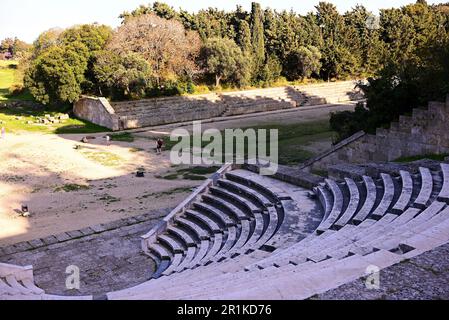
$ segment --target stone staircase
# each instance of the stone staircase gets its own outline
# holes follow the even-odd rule
[[[154,279],[209,265],[218,265],[222,262],[240,256],[250,255],[254,252],[260,250],[265,254],[284,246],[289,242],[285,240],[284,234],[294,232],[284,223],[290,215],[298,214],[292,205],[293,199],[282,190],[272,185],[266,185],[258,175],[244,170],[238,169],[226,173],[195,198],[184,211],[174,217],[164,230],[159,230],[154,243],[145,242],[144,249],[157,263],[158,267],[153,277]]]
[[[341,163],[354,163],[361,164],[369,162],[385,162],[394,161],[403,157],[409,157],[430,154],[449,154],[449,133],[448,129],[449,111],[449,96],[446,102],[429,102],[428,108],[414,108],[411,115],[400,115],[398,122],[392,122],[389,129],[379,128],[376,130],[376,134],[367,134],[362,131],[343,141],[326,152],[307,161],[300,166],[300,169],[307,171],[325,169],[329,166]]]
[[[303,240],[277,247],[273,246],[272,250],[256,250],[260,244],[248,247],[249,251],[231,249],[228,254],[224,252],[215,259],[209,260],[209,256],[216,256],[215,248],[229,248],[225,240],[235,227],[221,219],[221,229],[226,231],[215,233],[222,244],[218,246],[209,243],[209,251],[213,255],[204,254],[208,258],[190,268],[172,269],[164,275],[134,288],[108,294],[109,299],[219,299],[227,300],[306,299],[362,277],[374,266],[380,270],[449,242],[449,164],[442,163],[427,167],[419,167],[417,172],[390,169],[373,176],[352,174],[351,178],[339,179],[328,179],[314,189],[325,213],[322,221],[317,230]],[[225,176],[230,183],[220,183],[218,188],[223,188],[225,193],[237,191],[244,198],[235,203],[254,202],[259,209],[268,204],[267,200],[275,207],[276,200],[283,196],[274,190],[264,190],[254,184],[250,184],[244,171],[231,172]],[[253,193],[245,188],[230,188],[233,183],[254,187],[267,199],[255,197]],[[166,250],[172,265],[178,263],[173,248],[168,246]],[[215,227],[203,225],[203,233],[213,238]],[[257,218],[248,206],[247,211],[252,220]],[[269,221],[262,230],[262,237],[269,229]],[[231,235],[229,240],[235,244],[237,238]],[[232,219],[239,225],[238,219],[235,214]],[[233,256],[234,251],[241,253]]]
[[[290,86],[233,92],[215,93],[193,96],[180,96],[111,103],[115,115],[118,119],[120,129],[130,129],[164,124],[206,119],[280,110],[315,105],[364,99],[359,90],[355,89],[355,82],[351,81],[340,82],[327,84],[296,86]]]

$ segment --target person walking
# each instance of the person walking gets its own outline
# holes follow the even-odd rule
[[[157,154],[162,154],[162,149],[164,142],[163,140],[159,138],[157,141],[157,143],[156,150]]]
[[[107,134],[105,138],[106,140],[106,145],[109,146],[110,146],[111,137],[108,135]]]
[[[2,127],[1,130],[1,138],[4,139],[5,139],[6,134],[6,130],[5,127]]]

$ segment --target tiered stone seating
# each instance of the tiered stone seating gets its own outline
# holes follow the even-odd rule
[[[323,84],[318,84],[297,86],[293,87],[304,94],[306,101],[304,105],[308,105],[322,103],[337,103],[346,101],[357,100],[363,99],[363,95],[359,89],[355,89],[356,85],[355,82],[349,81],[344,82],[329,83]]]
[[[272,88],[232,92],[226,92],[218,94],[214,93],[194,96],[182,96],[158,98],[124,102],[116,102],[111,104],[114,111],[113,118],[117,118],[119,129],[130,129],[148,126],[152,126],[227,116],[234,116],[261,112],[265,112],[307,106],[354,100],[363,98],[355,89],[355,81],[330,83],[315,85],[308,85],[296,87],[289,86]],[[91,120],[96,120],[94,116]]]
[[[267,186],[262,182],[251,178],[248,171],[240,170],[235,170],[225,174],[204,192],[191,202],[190,207],[174,218],[164,231],[156,237],[156,242],[148,245],[148,253],[154,258],[158,266],[154,278],[166,276],[189,269],[234,258],[240,255],[250,254],[266,245],[271,245],[270,241],[276,234],[283,222],[285,214],[282,202],[291,200],[290,196],[281,190],[273,186]]]
[[[272,253],[258,251],[248,254],[213,262],[208,265],[149,282],[130,289],[108,294],[109,299],[272,299],[304,299],[337,287],[365,275],[368,267],[374,265],[382,269],[441,245],[449,241],[449,206],[442,201],[449,177],[443,173],[447,168],[447,164],[441,164],[441,170],[437,172],[421,168],[419,177],[404,170],[398,172],[399,178],[393,177],[392,173],[380,173],[380,179],[373,179],[367,176],[360,176],[361,180],[346,178],[342,183],[327,178],[325,185],[318,186],[315,190],[330,215],[324,215],[321,227],[322,231],[314,233],[302,240],[287,247],[277,249]],[[428,206],[422,209],[415,201],[429,184],[420,174],[427,175],[428,170],[433,181],[432,185],[435,189],[427,198]],[[362,210],[366,210],[368,214],[357,215]],[[269,199],[272,191],[264,193]],[[240,181],[241,177],[236,176],[233,181]]]
[[[276,110],[294,108],[300,105],[306,98],[299,92],[289,87],[281,87],[277,88],[273,88],[226,93],[221,94],[224,103],[227,105],[227,110],[223,115],[228,116],[260,112],[272,111]]]
[[[50,295],[46,294],[43,290],[35,285],[33,273],[33,268],[30,266],[23,267],[9,264],[0,263],[0,300],[64,300],[68,297]],[[70,297],[70,300],[91,300],[92,296],[81,297]]]

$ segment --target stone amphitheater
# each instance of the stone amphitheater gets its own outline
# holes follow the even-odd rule
[[[408,283],[402,289],[417,285],[431,284],[427,291],[422,288],[413,293],[394,296],[403,299],[418,298],[437,299],[448,298],[447,257],[449,238],[449,161],[422,160],[406,163],[390,162],[388,149],[394,149],[396,136],[381,130],[376,135],[368,136],[372,144],[366,144],[367,134],[359,133],[331,150],[298,167],[281,167],[273,176],[260,176],[260,166],[227,164],[207,180],[199,188],[141,237],[141,248],[148,260],[137,262],[137,268],[145,269],[149,259],[154,266],[147,278],[127,287],[97,292],[93,294],[67,296],[45,291],[36,285],[31,266],[22,267],[12,264],[0,264],[0,298],[5,299],[97,299],[120,300],[216,300],[345,299],[370,299],[389,298],[395,291],[383,288],[382,276],[394,272],[395,268],[414,268],[430,274],[419,273],[417,278],[406,272],[417,284]],[[395,156],[415,156],[426,150],[442,152],[449,142],[446,138],[449,101],[443,103],[430,103],[427,111],[414,111],[413,116],[401,119],[401,139],[412,142],[415,134],[421,137],[413,143],[404,143]],[[379,272],[381,297],[367,294],[359,284],[373,268]],[[381,139],[386,150],[378,160],[372,156],[376,139]],[[326,178],[313,174],[314,165],[329,172]],[[39,251],[29,262],[44,258],[50,251]],[[355,150],[366,152],[366,156],[355,157],[347,156]],[[15,254],[11,252],[0,255],[2,261],[18,261],[7,256]],[[102,233],[109,228],[105,227],[90,233]],[[389,132],[393,132],[400,127],[394,124]],[[433,131],[433,123],[438,125],[438,132]],[[394,282],[396,277],[385,282]]]
[[[84,97],[77,102],[74,107],[74,112],[78,117],[108,128],[112,130],[121,130],[200,120],[225,118],[256,113],[284,110],[356,100],[364,98],[359,89],[355,89],[355,81],[342,81],[342,82],[296,86],[291,86],[243,91],[207,94],[192,96],[180,96],[124,102],[109,102],[103,98]]]

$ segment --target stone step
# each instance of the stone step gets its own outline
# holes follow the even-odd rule
[[[191,247],[196,247],[197,245],[196,241],[186,232],[178,227],[174,226],[170,226],[167,228],[167,232],[177,237],[179,241],[184,243],[184,246],[188,248]]]
[[[162,274],[163,276],[167,276],[171,274],[176,271],[176,270],[181,263],[183,259],[183,254],[179,253],[176,253],[173,258],[170,265]]]
[[[198,221],[205,225],[213,234],[222,233],[223,231],[218,225],[217,223],[212,220],[208,217],[201,213],[193,210],[187,210],[185,213],[186,217],[197,220]]]
[[[214,256],[218,254],[218,253],[221,249],[223,245],[223,235],[219,233],[220,234],[215,234],[212,246],[209,251],[206,255],[199,263],[200,264],[204,264],[209,262]]]
[[[237,191],[242,195],[243,195],[250,198],[260,204],[261,206],[266,207],[271,206],[273,205],[270,200],[265,197],[255,190],[248,187],[244,185],[237,183],[236,182],[223,179],[219,179],[218,182],[219,186],[221,186],[226,189],[232,191],[232,190]]]
[[[241,227],[240,234],[232,250],[227,253],[227,256],[231,256],[233,252],[235,252],[243,247],[250,240],[251,232],[250,222],[246,220],[242,220],[244,221],[241,221]]]
[[[171,259],[171,255],[167,248],[158,243],[154,243],[149,246],[149,250],[155,254],[160,260],[169,260]]]
[[[162,234],[157,237],[157,240],[162,243],[165,244],[166,247],[170,248],[172,252],[176,254],[180,254],[184,253],[185,248],[179,243],[177,241],[175,238],[167,234]]]
[[[357,185],[354,181],[354,180],[347,178],[345,178],[346,185],[349,191],[349,203],[345,211],[340,218],[334,225],[337,228],[341,228],[351,221],[351,220],[354,216],[355,215],[360,204],[360,193]]]
[[[236,222],[232,219],[224,212],[218,208],[215,207],[204,202],[200,202],[198,201],[193,203],[193,208],[194,206],[195,210],[199,212],[203,212],[216,221],[219,221],[222,226],[228,227],[235,226]]]
[[[376,218],[380,218],[384,216],[392,205],[395,193],[395,188],[394,183],[392,178],[389,174],[381,173],[381,177],[383,182],[384,190],[382,198],[376,209],[371,213],[372,217]]]
[[[333,199],[331,194],[328,190],[321,186],[320,186],[315,189],[315,192],[317,195],[323,208],[324,213],[323,222],[324,224],[325,219],[329,216],[332,210],[333,206]]]
[[[377,222],[371,230],[369,230],[358,237],[352,239],[358,239],[355,241],[347,242],[337,248],[333,248],[328,252],[328,256],[335,258],[342,258],[346,256],[351,253],[355,253],[360,254],[363,252],[372,252],[374,248],[368,247],[367,251],[362,249],[366,246],[367,242],[368,243],[383,236],[384,234],[389,232],[393,230],[397,227],[405,224],[414,218],[418,213],[419,215],[420,210],[415,208],[410,208],[397,218],[390,221],[384,222],[382,219]],[[385,215],[386,218],[389,214]]]
[[[321,233],[328,229],[330,229],[333,225],[338,219],[342,213],[343,205],[343,195],[341,190],[339,186],[335,181],[330,179],[326,179],[326,185],[331,191],[333,198],[332,208],[330,213],[322,223],[321,223],[316,231]]]
[[[208,194],[204,194],[202,197],[204,202],[209,203],[221,209],[221,208],[229,214],[233,216],[233,218],[237,221],[245,220],[249,220],[252,216],[253,215],[248,215],[225,198],[225,199],[218,197],[220,196],[215,196]]]
[[[186,255],[181,264],[179,264],[177,268],[173,271],[176,272],[176,273],[184,271],[190,264],[194,259],[197,252],[197,249],[194,247],[189,247],[187,251]]]
[[[219,260],[225,255],[233,248],[237,241],[237,228],[235,227],[232,227],[228,228],[228,233],[226,241],[224,245],[220,251],[211,260],[215,262]]]
[[[413,180],[411,174],[407,171],[401,170],[400,172],[402,184],[401,194],[398,200],[392,209],[392,211],[396,213],[400,213],[404,212],[409,205],[410,204],[413,192]]]
[[[364,221],[372,211],[376,201],[377,195],[377,188],[374,181],[371,177],[367,176],[363,176],[364,186],[365,184],[366,195],[364,203],[362,207],[353,220],[356,223],[360,223]]]
[[[400,242],[404,240],[404,233],[411,232],[413,228],[417,228],[418,226],[423,225],[430,220],[442,212],[446,205],[441,202],[435,201],[427,208],[412,220],[405,224],[396,228],[390,232],[384,234],[380,237],[367,245],[380,249],[383,248],[389,248],[386,250],[390,250],[396,248]]]
[[[195,256],[195,257],[190,263],[186,264],[185,269],[190,269],[194,268],[200,264],[200,263],[206,255],[208,253],[210,245],[210,241],[208,240],[202,240],[200,244]]]
[[[443,163],[441,163],[441,168],[443,176],[443,184],[440,192],[438,196],[438,200],[441,201],[443,201],[449,204],[449,164]]]
[[[220,200],[225,201],[227,206],[229,204],[233,206],[231,202],[235,202],[239,204],[243,207],[247,209],[249,213],[257,212],[260,213],[263,211],[262,209],[246,198],[241,196],[240,195],[222,188],[218,187],[210,187],[209,189],[212,195],[214,195],[220,198]],[[244,217],[241,215],[239,215],[240,220],[243,220]],[[245,220],[249,218],[247,216]]]
[[[182,217],[177,217],[179,218],[176,218],[175,222],[180,225],[191,230],[191,232],[195,233],[200,240],[208,240],[210,239],[210,235],[208,231],[204,229],[198,224]]]
[[[265,245],[269,242],[269,240],[273,238],[280,226],[281,220],[278,215],[278,213],[276,209],[272,207],[271,206],[268,210],[269,221],[268,226],[261,237],[259,239],[254,245],[253,247],[254,249],[258,249]]]
[[[226,173],[226,178],[233,181],[243,184],[251,188],[255,188],[267,196],[268,194],[272,201],[277,202],[284,200],[292,200],[291,196],[279,188],[271,184],[267,185],[261,181],[261,176],[253,173],[249,173],[245,170],[236,170]]]
[[[433,178],[431,172],[428,168],[420,167],[419,169],[421,177],[421,189],[419,194],[417,198],[414,203],[415,206],[418,206],[422,208],[425,208],[430,200],[432,194],[433,188]]]
[[[243,247],[239,248],[236,246],[235,250],[230,250],[232,251],[228,254],[231,256],[233,254],[244,254],[246,251],[255,249],[255,245],[259,240],[262,236],[265,229],[265,220],[263,214],[258,213],[254,213],[255,218],[253,222],[255,224],[254,229],[249,239],[245,244]]]

